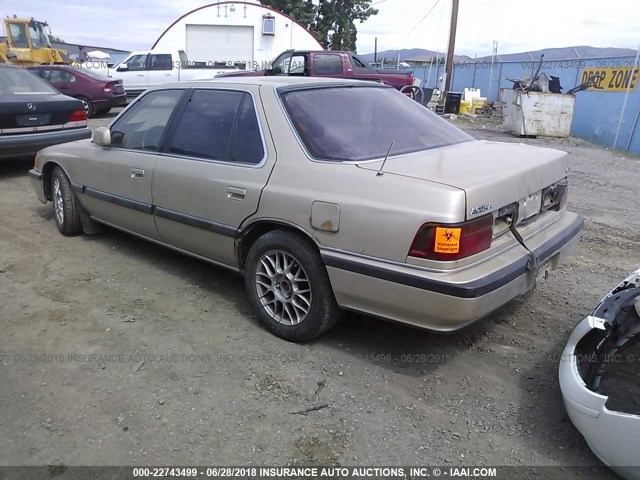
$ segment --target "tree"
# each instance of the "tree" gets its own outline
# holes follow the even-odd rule
[[[312,30],[313,30],[327,49],[334,50],[347,50],[356,51],[357,30],[354,22],[364,23],[370,16],[378,14],[378,10],[371,7],[371,0],[320,0],[316,17]]]
[[[260,0],[261,4],[271,7],[292,17],[308,28],[320,41],[327,48],[333,50],[349,50],[356,51],[357,29],[354,22],[362,23],[372,15],[376,15],[379,11],[371,7],[372,0],[319,0],[319,5],[315,6],[311,0]]]
[[[261,4],[272,8],[292,17],[309,29],[314,21],[317,7],[313,4],[312,0],[260,0]]]

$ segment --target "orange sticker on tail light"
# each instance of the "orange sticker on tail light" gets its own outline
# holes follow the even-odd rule
[[[460,228],[453,228],[437,227],[435,239],[434,251],[438,253],[443,253],[454,254],[459,252],[460,248],[460,240],[462,229]]]

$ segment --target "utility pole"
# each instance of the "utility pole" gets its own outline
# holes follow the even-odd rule
[[[445,79],[444,92],[450,91],[453,72],[453,65],[455,42],[457,23],[459,4],[459,0],[452,0],[452,9],[449,38],[445,69]]]
[[[377,40],[378,40],[376,36],[375,38],[374,56],[374,63],[378,62],[377,61],[377,47],[378,49]]]

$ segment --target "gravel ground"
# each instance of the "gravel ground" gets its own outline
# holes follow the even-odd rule
[[[38,203],[26,175],[30,162],[0,163],[0,268],[0,356],[0,465],[146,465],[151,464],[302,465],[463,465],[591,466],[600,464],[566,416],[557,382],[557,361],[570,332],[610,288],[638,266],[640,246],[639,158],[595,146],[578,139],[516,139],[501,131],[494,121],[459,119],[454,122],[478,138],[549,146],[569,151],[572,165],[570,207],[587,218],[582,240],[568,261],[542,285],[461,333],[444,336],[400,326],[349,312],[335,329],[308,345],[285,343],[260,328],[248,304],[240,276],[110,229],[99,235],[65,238],[56,231],[51,204]],[[326,403],[327,407],[304,415],[291,412]],[[562,478],[590,477],[583,472],[566,469]],[[109,119],[97,119],[92,126],[108,123]]]

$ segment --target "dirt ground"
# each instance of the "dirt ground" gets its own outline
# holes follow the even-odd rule
[[[500,131],[497,123],[479,119],[454,121],[478,138],[550,146],[571,153],[570,208],[587,218],[581,241],[569,260],[533,291],[459,334],[445,336],[404,327],[349,312],[333,331],[304,346],[284,342],[260,328],[248,304],[240,276],[110,229],[96,236],[62,237],[55,227],[52,206],[39,204],[26,175],[31,162],[0,162],[0,296],[0,465],[222,465],[475,465],[586,466],[600,464],[565,414],[557,381],[558,358],[573,327],[596,305],[603,295],[640,264],[640,159],[574,139],[518,139]],[[325,402],[328,407],[304,415],[290,413]],[[567,468],[565,479],[589,476]],[[109,118],[92,121],[93,126],[108,123]]]

